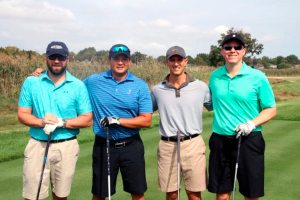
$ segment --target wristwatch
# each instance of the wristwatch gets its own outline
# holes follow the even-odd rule
[[[62,128],[66,128],[66,124],[67,122],[64,118],[63,120],[63,124]]]

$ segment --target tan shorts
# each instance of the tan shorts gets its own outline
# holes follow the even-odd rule
[[[198,192],[205,191],[207,183],[206,177],[206,171],[205,144],[201,135],[200,136],[190,139],[184,141],[180,143],[180,153],[181,175],[184,181],[185,189],[194,192]],[[157,153],[158,159],[158,177],[159,189],[163,192],[170,192],[177,191],[177,142],[168,141],[160,140]]]
[[[78,143],[76,139],[72,140],[59,143],[51,143],[49,149],[48,155],[43,177],[43,180],[40,192],[40,200],[49,196],[48,192],[50,176],[51,176],[51,180],[52,190],[58,197],[67,197],[70,193],[72,180],[75,170],[76,164],[79,154],[79,147]],[[28,143],[25,149],[24,155],[23,178],[23,198],[30,199],[36,199],[37,192],[41,174],[45,150],[46,142],[37,141],[31,138]]]

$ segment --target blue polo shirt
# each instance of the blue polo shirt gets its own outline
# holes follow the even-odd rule
[[[214,111],[213,125],[212,126],[213,132],[223,135],[236,135],[234,131],[238,124],[244,123],[257,117],[262,110],[266,108],[276,107],[274,95],[267,78],[264,73],[256,69],[254,69],[243,63],[241,69],[235,77],[231,78],[228,73],[225,65],[215,70],[211,75],[209,85],[212,95],[212,100]],[[262,127],[258,126],[254,131],[261,131]]]
[[[76,78],[67,71],[65,81],[60,84],[55,86],[52,80],[48,76],[47,72],[44,72],[41,76],[37,77],[31,76],[26,79],[23,84],[20,95],[19,100],[18,107],[32,108],[32,114],[39,118],[44,118],[46,113],[52,113],[56,116],[60,118],[67,119],[75,118],[79,115],[88,113],[93,111],[92,110],[87,90],[83,82]],[[79,129],[57,128],[54,132],[52,136],[52,140],[71,138],[79,133]],[[29,131],[32,137],[41,140],[47,140],[47,136],[44,132],[42,128],[31,127]]]
[[[152,102],[148,86],[143,80],[133,75],[129,71],[125,80],[119,82],[113,78],[111,69],[107,71],[97,74],[92,75],[85,79],[84,82],[86,85],[90,96],[91,102],[93,109],[93,129],[95,134],[102,137],[107,137],[104,129],[99,122],[103,117],[108,116],[113,116],[121,118],[131,118],[139,116],[142,113],[152,113]],[[111,139],[116,140],[129,137],[139,133],[139,129],[128,128],[120,126],[114,126],[110,127],[109,131]]]

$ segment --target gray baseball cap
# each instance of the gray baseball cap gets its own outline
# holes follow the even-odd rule
[[[173,56],[176,55],[183,57],[181,58],[186,58],[186,54],[184,49],[182,47],[178,46],[175,46],[171,47],[167,50],[166,57],[168,59]]]

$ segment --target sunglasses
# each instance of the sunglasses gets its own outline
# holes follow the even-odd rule
[[[241,45],[237,45],[239,46],[223,46],[223,49],[227,51],[233,50],[231,49],[234,48],[234,50],[239,50],[243,49],[243,46]]]
[[[54,61],[57,59],[59,61],[64,61],[68,58],[67,57],[59,55],[52,55],[47,57],[49,58],[47,59]]]
[[[112,48],[112,52],[115,52],[113,53],[118,52],[128,52],[129,50],[127,47],[123,46],[116,46]]]

